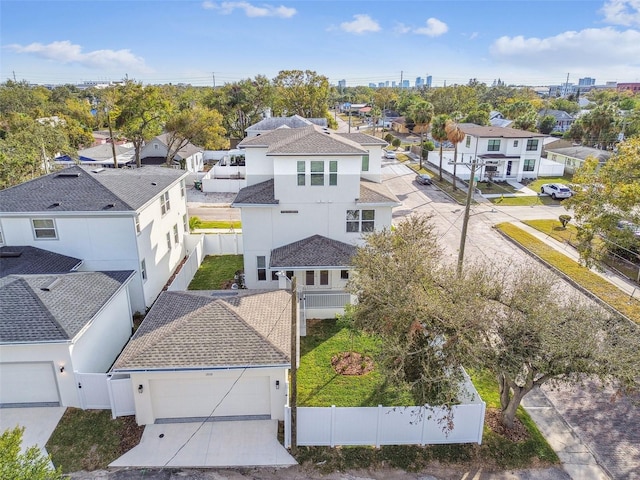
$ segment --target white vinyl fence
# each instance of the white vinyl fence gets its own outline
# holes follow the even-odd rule
[[[486,405],[468,379],[465,386],[466,401],[462,404],[453,406],[450,410],[443,407],[417,406],[403,407],[321,407],[297,407],[297,444],[301,446],[369,445],[373,446],[411,444],[423,445],[432,444],[473,443],[481,444]],[[285,447],[291,447],[291,409],[287,406],[285,410]]]
[[[111,376],[105,373],[83,373],[75,372],[77,386],[81,409],[111,409],[113,418],[121,416],[131,415],[135,414],[135,407],[132,387],[130,378],[127,376]]]

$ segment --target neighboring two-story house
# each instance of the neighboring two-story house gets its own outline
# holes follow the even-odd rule
[[[171,141],[170,134],[164,133],[147,142],[140,152],[140,156],[142,165],[161,165],[165,164],[167,155]],[[174,166],[178,166],[184,162],[184,169],[190,172],[195,173],[203,170],[204,164],[204,149],[189,142],[181,147],[177,152],[174,159]]]
[[[575,119],[574,117],[565,111],[560,110],[548,109],[543,109],[538,112],[539,117],[542,118],[545,116],[553,116],[556,121],[553,131],[564,132],[570,129],[571,125],[574,123]]]
[[[144,167],[137,169],[92,169],[80,166],[73,166],[0,191],[0,245],[15,246],[32,246],[83,260],[80,271],[132,270],[136,273],[128,286],[133,311],[144,312],[155,300],[170,277],[185,256],[183,234],[188,231],[185,179],[188,173],[184,171],[160,167]]]
[[[351,265],[350,260],[356,248],[363,240],[363,233],[390,227],[392,218],[392,208],[401,203],[381,181],[381,167],[382,149],[386,142],[362,133],[341,134],[313,125],[296,129],[281,129],[243,140],[238,146],[245,150],[247,187],[240,190],[232,205],[241,209],[243,232],[245,284],[249,288],[282,288],[288,284],[277,272],[286,272],[288,277],[296,276],[298,288],[310,292],[342,290],[346,283]]]
[[[493,180],[502,180],[511,179],[520,181],[524,178],[537,178],[541,157],[544,134],[515,129],[490,126],[480,126],[473,124],[459,124],[466,137],[458,146],[458,162],[466,159],[470,162],[475,158],[483,166],[479,168],[478,177],[483,178],[487,176],[487,172],[492,172]],[[458,173],[462,169],[458,167]]]

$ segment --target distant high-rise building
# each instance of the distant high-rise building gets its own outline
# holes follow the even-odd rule
[[[397,86],[397,85],[396,81],[392,81],[392,85],[390,85],[394,88],[398,87]]]
[[[578,82],[578,86],[591,86],[595,85],[596,81],[594,78],[588,77],[584,77],[586,78],[580,78]]]
[[[403,80],[402,83],[401,87],[404,88],[410,88],[410,81],[408,80]]]
[[[376,88],[376,84],[372,82],[371,82],[367,85],[371,88]]]
[[[432,76],[430,75],[426,77],[426,86],[429,88],[431,88],[432,84]]]
[[[346,80],[343,79],[343,80],[338,81],[338,87],[341,89],[346,88]]]
[[[379,88],[382,88],[386,86],[385,83],[386,82],[379,82],[378,85]]]
[[[422,77],[417,77],[415,81],[415,87],[418,88],[423,86],[424,84]]]

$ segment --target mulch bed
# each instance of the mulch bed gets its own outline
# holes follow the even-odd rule
[[[501,411],[496,408],[487,408],[485,416],[485,423],[491,430],[500,435],[515,443],[523,442],[529,439],[529,432],[522,422],[516,417],[514,423],[514,427],[508,430],[501,422]]]
[[[120,451],[122,455],[127,452],[139,444],[145,427],[144,425],[140,426],[136,424],[135,416],[130,416],[120,417],[119,421],[121,422],[120,435]]]
[[[343,352],[333,356],[331,362],[334,369],[339,375],[349,375],[353,376],[364,375],[370,372],[374,369],[374,363],[372,358],[356,352]]]

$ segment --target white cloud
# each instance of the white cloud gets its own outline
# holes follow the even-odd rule
[[[223,14],[230,14],[236,9],[243,10],[246,16],[251,17],[270,17],[291,18],[297,13],[296,9],[283,6],[275,7],[271,5],[265,4],[261,6],[257,6],[244,1],[236,2],[222,2],[220,3],[208,1],[204,1],[201,6],[205,9],[216,10]]]
[[[473,33],[469,34],[469,40],[475,40],[477,37],[478,39],[479,33],[477,32],[471,32]]]
[[[414,33],[428,36],[432,37],[436,37],[440,36],[444,34],[448,31],[448,26],[443,22],[437,19],[432,17],[426,21],[426,27],[415,28]]]
[[[567,31],[552,37],[542,38],[517,36],[511,37],[504,36],[497,39],[489,48],[494,59],[516,65],[547,69],[562,68],[565,72],[570,70],[581,71],[588,70],[593,72],[592,76],[601,70],[602,74],[614,75],[613,70],[622,73],[640,69],[640,31],[633,30],[619,31],[611,27],[600,29],[587,29],[579,31]]]
[[[611,24],[625,26],[640,25],[640,0],[608,0],[604,5],[601,10],[604,16],[604,21]]]
[[[354,16],[354,20],[351,22],[344,22],[340,24],[340,28],[344,31],[350,33],[361,34],[369,32],[376,32],[381,30],[380,25],[368,15],[364,14],[358,14]]]
[[[42,58],[65,64],[75,63],[90,68],[112,69],[121,67],[133,69],[138,72],[147,73],[153,71],[147,67],[143,58],[135,55],[129,49],[115,50],[96,50],[83,53],[81,45],[73,44],[69,41],[57,41],[46,45],[39,43],[34,43],[24,46],[17,44],[9,45],[6,47],[18,53],[30,54]]]
[[[402,23],[396,23],[396,25],[394,28],[394,32],[400,34],[405,34],[410,32],[411,31],[411,27],[406,25]]]

